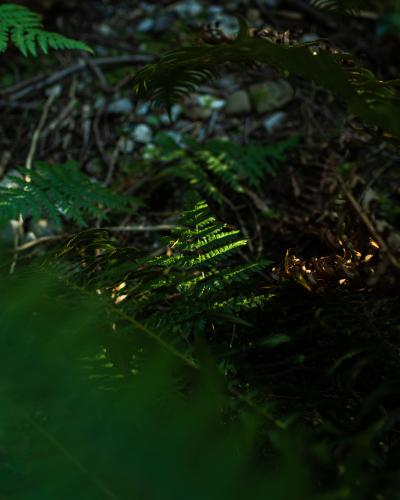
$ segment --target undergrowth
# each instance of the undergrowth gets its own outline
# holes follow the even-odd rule
[[[362,255],[349,241],[340,243],[344,255],[303,261],[288,252],[285,260],[273,263],[268,248],[255,260],[240,229],[221,221],[220,213],[237,212],[236,204],[255,199],[258,209],[269,182],[287,172],[288,156],[302,145],[297,135],[267,145],[217,140],[196,141],[187,136],[179,143],[162,134],[141,164],[153,187],[160,180],[175,189],[173,223],[163,238],[152,238],[150,246],[138,238],[123,245],[117,235],[122,226],[103,226],[104,221],[117,222],[121,213],[132,215],[132,206],[141,201],[91,179],[76,162],[61,164],[39,161],[2,181],[0,192],[0,219],[3,225],[13,218],[22,232],[43,218],[58,227],[67,242],[37,253],[33,244],[24,254],[16,234],[12,244],[2,243],[0,291],[0,348],[2,353],[0,403],[0,498],[42,500],[78,496],[83,499],[242,499],[400,499],[399,386],[400,382],[398,288],[365,279],[392,270],[379,254]],[[400,134],[396,81],[384,82],[356,64],[347,53],[326,51],[317,43],[288,47],[251,36],[246,23],[241,17],[238,37],[219,45],[195,44],[176,49],[135,73],[133,84],[140,95],[168,107],[219,73],[227,62],[247,66],[259,61],[317,82],[342,97],[350,111],[376,127],[373,137],[384,136],[395,146]],[[86,44],[44,31],[40,18],[25,7],[0,5],[0,52],[7,50],[9,38],[24,55],[37,56],[37,49],[90,49]],[[341,16],[357,14],[360,1],[316,1],[311,3]],[[378,206],[394,220],[398,215],[393,201],[381,195]],[[123,190],[131,180],[128,174],[121,184]],[[149,204],[150,195],[139,195]]]

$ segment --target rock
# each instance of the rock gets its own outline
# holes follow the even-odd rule
[[[274,81],[270,81],[254,85],[250,87],[249,92],[251,102],[258,114],[261,114],[282,107],[293,99],[294,95],[294,91],[290,84],[285,80],[282,79]]]
[[[179,104],[175,104],[171,107],[170,114],[173,122],[175,122],[182,112],[182,108]],[[160,115],[160,122],[164,125],[169,125],[171,124],[170,120],[170,116],[166,112]]]
[[[136,125],[133,131],[133,138],[138,142],[144,144],[149,144],[152,140],[152,131],[150,127],[148,125],[144,124],[140,124]]]
[[[161,14],[154,19],[153,32],[157,34],[163,33],[164,32],[168,29],[169,29],[171,25],[174,21],[175,17],[172,12],[168,12],[166,13]]]
[[[136,115],[139,116],[143,116],[148,114],[150,110],[150,105],[148,102],[144,102],[137,107],[136,111]]]
[[[270,115],[269,115],[264,119],[263,124],[268,133],[271,133],[282,124],[285,120],[287,116],[287,113],[280,111],[278,111],[274,113]]]
[[[18,186],[17,182],[12,178],[14,177],[20,178],[22,177],[21,173],[17,170],[15,169],[11,169],[0,181],[0,186],[9,189],[18,187]]]
[[[236,79],[232,76],[230,74],[219,79],[215,82],[217,86],[221,89],[227,90],[227,91],[231,93],[236,90],[237,90],[238,86]]]
[[[320,39],[319,35],[318,35],[314,33],[307,33],[302,35],[299,41],[301,42],[299,43],[308,43],[316,41]]]
[[[218,22],[218,27],[225,35],[229,36],[233,36],[237,34],[239,30],[239,23],[236,17],[230,15],[224,14],[220,14],[211,18],[210,22],[214,23]]]
[[[190,17],[198,16],[199,15],[203,12],[203,8],[202,4],[195,0],[187,0],[181,2],[176,5],[175,5],[174,9],[178,14],[180,17],[184,18],[189,16]]]
[[[237,115],[246,114],[251,111],[251,104],[249,96],[247,92],[243,90],[238,90],[230,95],[227,101],[226,106],[226,111],[227,115]]]
[[[198,106],[192,106],[194,107],[190,107],[185,110],[185,114],[192,120],[199,120],[206,119],[210,117],[212,113],[212,109]]]
[[[55,235],[61,232],[61,228],[56,226],[50,222],[46,219],[40,219],[33,222],[31,228],[32,232],[36,235],[37,238]]]
[[[49,97],[49,96],[54,95],[55,97],[59,97],[61,94],[63,89],[62,86],[63,85],[57,84],[46,89],[45,91],[45,95]]]
[[[213,110],[217,110],[221,109],[225,106],[226,102],[225,100],[216,98],[214,96],[207,94],[202,94],[197,97],[197,102],[201,107],[208,108]]]
[[[146,19],[141,20],[137,26],[137,28],[136,26],[137,31],[144,33],[149,32],[153,29],[155,23],[153,19],[149,18],[144,18]]]
[[[135,143],[132,139],[128,138],[125,137],[122,143],[122,147],[121,148],[122,152],[126,154],[130,154],[134,151],[135,145]]]
[[[123,114],[128,114],[132,112],[133,110],[133,106],[132,101],[128,98],[120,98],[110,103],[110,104],[107,109],[108,113]]]
[[[107,24],[101,24],[97,26],[97,30],[101,35],[106,36],[110,36],[114,34],[112,28]]]
[[[36,235],[33,231],[29,231],[24,235],[22,239],[22,243],[26,243],[37,240],[37,236]]]

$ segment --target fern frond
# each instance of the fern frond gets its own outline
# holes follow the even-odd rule
[[[21,51],[24,56],[30,55],[37,56],[39,47],[46,55],[50,49],[61,50],[61,49],[82,50],[89,52],[93,52],[91,48],[85,43],[71,39],[57,33],[49,32],[44,30],[40,16],[24,6],[16,5],[7,3],[0,6],[0,53],[6,51],[10,39],[17,48]]]
[[[381,82],[374,77],[360,80],[363,84],[368,83],[367,90],[354,76],[358,74],[363,75],[363,70],[349,68],[349,55],[341,52],[332,53],[322,48],[315,50],[307,44],[296,46],[287,46],[265,39],[250,37],[243,25],[245,21],[240,18],[242,28],[239,35],[235,40],[217,45],[194,45],[175,50],[166,54],[158,63],[144,68],[137,73],[134,80],[134,87],[138,93],[151,99],[155,95],[159,98],[163,97],[162,89],[166,86],[168,90],[164,104],[169,108],[171,101],[169,97],[176,86],[178,94],[183,88],[190,92],[195,84],[194,80],[189,77],[187,87],[185,83],[186,74],[205,71],[210,75],[217,74],[220,67],[227,64],[247,64],[253,62],[265,63],[282,70],[288,71],[306,79],[311,80],[340,96],[347,104],[349,111],[359,116],[367,122],[380,127],[395,139],[400,139],[400,98],[383,96],[382,89],[394,92],[395,86],[400,84],[400,80]]]
[[[220,223],[210,212],[206,202],[195,197],[188,209],[182,213],[178,225],[164,241],[169,250],[166,254],[153,257],[146,256],[137,258],[122,253],[118,258],[118,248],[108,253],[108,257],[97,259],[89,268],[98,270],[101,266],[106,269],[100,273],[100,281],[93,286],[102,289],[111,289],[113,298],[118,301],[118,306],[153,330],[168,338],[168,342],[180,343],[189,336],[205,333],[211,324],[224,326],[228,322],[227,317],[215,317],[215,311],[222,315],[224,311],[223,303],[227,303],[227,310],[232,311],[231,301],[237,296],[247,297],[250,302],[255,294],[249,283],[249,277],[262,271],[269,263],[268,261],[252,262],[238,265],[232,262],[232,257],[248,243],[240,235],[239,231],[227,228],[226,224]],[[251,310],[244,298],[235,302],[237,315],[243,303],[243,310]],[[121,282],[125,284],[121,292],[124,297],[120,303],[114,285]],[[106,270],[114,267],[115,272],[111,283],[109,278],[113,273]],[[179,349],[187,349],[186,340]],[[88,262],[85,256],[85,273],[88,268]],[[118,262],[123,260],[122,268]],[[239,321],[236,317],[230,321]],[[196,308],[192,307],[195,300]]]
[[[342,16],[345,15],[357,15],[362,7],[366,8],[365,7],[365,0],[310,0],[310,4],[315,7],[319,9],[328,11]]]
[[[163,147],[158,147],[156,151],[157,165],[164,162],[168,165],[163,170],[163,174],[182,179],[192,187],[210,198],[222,204],[225,200],[222,187],[242,195],[250,188],[261,188],[261,182],[268,176],[276,176],[279,167],[286,161],[286,152],[295,147],[298,142],[298,138],[294,136],[270,145],[250,144],[242,146],[233,142],[224,140],[211,140],[200,143],[190,138],[183,139],[184,149],[174,142],[174,146],[168,143],[168,154],[164,152]],[[163,139],[159,137],[159,143],[164,143]]]
[[[56,225],[60,227],[63,217],[72,220],[80,227],[87,226],[87,217],[98,218],[102,220],[106,219],[105,208],[125,211],[129,205],[128,200],[121,196],[114,193],[91,179],[80,171],[78,163],[72,162],[64,164],[49,165],[43,162],[38,162],[33,170],[20,169],[21,177],[9,177],[14,184],[0,187],[0,218],[4,220],[17,219],[20,213],[24,217],[31,216],[36,220],[44,216]],[[24,176],[30,176],[29,183]]]

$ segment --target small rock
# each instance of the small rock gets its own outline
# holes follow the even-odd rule
[[[171,12],[167,12],[158,16],[154,19],[153,32],[157,34],[165,32],[171,25],[174,21],[175,20],[175,16]]]
[[[139,116],[143,116],[149,113],[150,109],[150,105],[148,102],[144,102],[137,107],[136,111],[136,115]]]
[[[123,153],[127,154],[131,154],[134,150],[135,146],[135,142],[132,139],[128,138],[124,138],[124,139],[122,142],[121,149]]]
[[[101,35],[106,36],[111,36],[113,33],[113,31],[111,27],[107,24],[99,24],[101,25],[97,26],[97,30]]]
[[[226,104],[225,100],[216,98],[213,96],[208,94],[198,95],[197,101],[200,106],[203,107],[211,109],[216,110],[222,109],[225,105]]]
[[[150,127],[148,125],[144,124],[140,124],[136,125],[133,131],[133,138],[138,142],[144,144],[149,144],[152,140],[152,131]]]
[[[180,17],[184,18],[188,16],[191,17],[197,16],[201,14],[203,10],[203,6],[198,2],[195,0],[187,0],[177,4],[174,9],[179,15]]]
[[[207,14],[210,16],[217,16],[223,13],[223,7],[214,5],[210,5],[212,6],[208,6],[206,10],[207,10]]]
[[[267,116],[263,122],[263,124],[268,133],[271,133],[282,124],[285,120],[287,116],[287,113],[280,111],[278,111],[268,116]]]
[[[61,230],[62,229],[54,225],[46,219],[40,219],[38,220],[33,222],[32,225],[31,229],[36,236],[38,238],[47,236],[51,236],[60,232]]]
[[[104,96],[98,96],[100,97],[96,98],[94,105],[94,108],[97,109],[103,108],[105,106],[106,100]]]
[[[26,243],[37,240],[37,236],[36,235],[33,231],[29,231],[23,236],[22,243]]]
[[[294,91],[290,84],[285,80],[281,79],[274,81],[270,81],[254,85],[250,87],[249,92],[251,102],[258,114],[260,114],[282,107],[293,99]]]
[[[239,22],[237,18],[233,16],[227,15],[221,15],[219,18],[219,23],[220,21],[219,27],[226,35],[231,36],[236,35],[239,31]]]
[[[110,103],[110,104],[107,109],[109,113],[122,114],[128,114],[132,112],[133,110],[133,106],[132,101],[128,98],[120,98]]]
[[[230,95],[227,101],[226,106],[226,113],[229,115],[239,115],[249,113],[251,110],[251,104],[249,96],[247,92],[243,90],[238,90]]]
[[[58,97],[61,95],[62,91],[62,85],[58,84],[50,87],[45,90],[45,95],[48,96],[55,95],[53,96]]]
[[[18,185],[12,177],[16,177],[21,178],[21,173],[14,169],[11,169],[0,181],[0,186],[8,189],[10,188],[14,188],[18,187]]]
[[[238,85],[236,80],[233,76],[229,75],[223,77],[216,81],[217,86],[222,89],[226,90],[232,93],[234,91],[238,88]]]
[[[150,32],[153,28],[155,23],[153,19],[149,18],[146,18],[139,22],[139,23],[136,28],[138,30],[136,31],[143,32],[143,33]]]
[[[301,42],[299,43],[308,43],[316,41],[320,39],[319,35],[318,35],[314,33],[307,33],[302,35],[299,41]]]
[[[212,113],[212,109],[198,106],[192,106],[194,107],[187,108],[185,111],[186,115],[192,120],[199,120],[206,119],[210,117]]]
[[[174,104],[171,108],[170,112],[173,123],[181,114],[182,112],[182,107],[178,104]],[[160,120],[163,125],[170,125],[170,118],[168,114],[169,113],[164,113],[160,116]]]

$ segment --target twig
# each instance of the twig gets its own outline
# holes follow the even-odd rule
[[[167,231],[175,229],[180,226],[170,224],[162,224],[156,225],[151,226],[147,225],[139,225],[121,226],[103,227],[100,229],[103,229],[115,232],[146,232],[163,231]]]
[[[53,89],[50,94],[46,102],[41,116],[38,125],[33,134],[29,151],[26,161],[25,165],[26,169],[31,170],[32,166],[33,159],[36,152],[38,140],[39,140],[40,134],[45,124],[51,106],[58,94],[56,90],[57,89]]]
[[[5,99],[0,101],[0,107],[7,107],[9,103],[20,99],[34,92],[54,84],[75,73],[87,68],[88,64],[85,60],[81,59],[78,63],[55,72],[49,77],[35,81],[29,80],[23,88],[21,89],[22,84],[20,83],[16,86],[0,91],[0,96],[9,96]],[[112,57],[107,57],[94,59],[90,59],[91,65],[101,66],[140,63],[147,63],[152,62],[156,59],[153,56],[142,54],[135,55],[127,55]]]
[[[369,232],[379,245],[383,253],[385,253],[390,263],[395,267],[397,271],[400,271],[400,264],[396,257],[386,243],[377,230],[374,225],[360,205],[349,190],[347,188],[344,182],[340,176],[336,175],[338,181],[344,194]]]
[[[31,170],[34,156],[37,148],[37,144],[42,130],[44,126],[51,106],[58,94],[54,88],[50,94],[46,102],[41,116],[38,125],[33,134],[27,158],[25,164],[26,170]],[[18,260],[18,244],[24,233],[24,221],[22,213],[20,213],[18,219],[18,224],[15,229],[14,248],[14,256],[10,268],[10,274],[13,274]],[[27,174],[25,178],[27,182],[30,182],[30,178]]]
[[[16,247],[16,252],[21,252],[27,250],[44,243],[56,241],[62,239],[63,239],[74,236],[71,234],[64,234],[60,235],[51,235],[42,237],[25,243]]]

